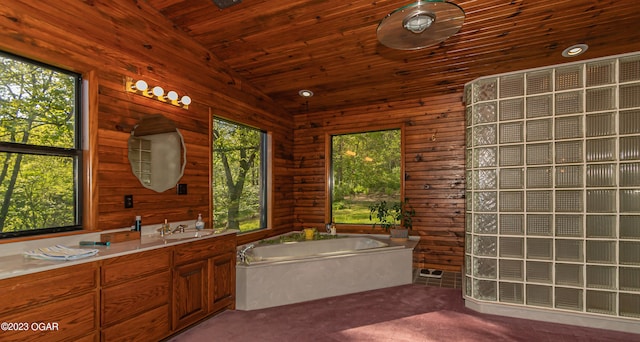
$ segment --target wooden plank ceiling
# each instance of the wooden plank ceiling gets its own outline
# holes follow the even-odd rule
[[[413,99],[426,99],[434,95],[461,91],[465,83],[482,76],[637,51],[640,51],[640,0],[450,0],[464,9],[467,17],[460,32],[438,45],[412,51],[394,50],[381,45],[376,38],[376,29],[380,20],[397,8],[410,4],[413,0],[246,0],[225,9],[220,9],[210,0],[147,0],[151,5],[248,81],[259,88],[293,114],[337,109]],[[577,43],[589,44],[589,50],[581,56],[568,59],[561,56],[562,49]],[[297,94],[300,89],[311,89],[316,95],[306,100]]]

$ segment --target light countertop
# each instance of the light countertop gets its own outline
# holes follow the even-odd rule
[[[110,244],[109,246],[79,246],[79,241],[100,241],[100,235],[104,233],[130,230],[129,228],[67,236],[56,238],[47,238],[0,245],[0,279],[4,279],[34,273],[96,261],[175,245],[232,234],[236,234],[240,231],[230,229],[219,233],[215,233],[201,237],[175,240],[164,239],[155,231],[160,225],[144,226],[141,235],[141,239]],[[61,245],[72,248],[98,249],[97,255],[74,260],[46,260],[27,257],[23,253],[34,249],[54,246]],[[417,244],[420,238],[412,235],[407,241],[401,242],[390,241],[388,235],[356,234],[343,234],[353,236],[364,236],[385,242],[392,246],[402,246],[413,250]],[[174,222],[173,227],[184,222]]]
[[[86,263],[170,246],[237,233],[239,230],[229,230],[200,237],[175,240],[165,240],[157,233],[149,233],[143,228],[141,239],[110,244],[109,246],[79,246],[79,241],[100,241],[99,235],[110,231],[74,235],[66,237],[48,239],[44,239],[0,245],[1,252],[0,257],[0,279],[4,279],[18,276]],[[72,248],[96,249],[100,252],[93,256],[74,260],[46,260],[33,258],[25,256],[23,252],[39,248],[49,247],[56,245],[61,245]]]

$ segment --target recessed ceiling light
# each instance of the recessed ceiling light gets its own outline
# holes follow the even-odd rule
[[[574,57],[582,54],[588,49],[588,45],[584,44],[576,44],[567,48],[562,52],[562,56],[567,57]]]
[[[308,90],[304,89],[299,91],[299,95],[303,97],[311,97],[315,94],[310,90]]]

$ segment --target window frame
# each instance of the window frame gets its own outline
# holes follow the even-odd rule
[[[214,130],[216,120],[223,121],[235,125],[256,130],[260,133],[260,145],[259,149],[260,155],[260,171],[261,175],[260,194],[259,202],[262,209],[259,214],[260,228],[250,230],[238,233],[238,235],[244,235],[263,231],[270,228],[271,220],[271,170],[272,166],[271,143],[271,134],[267,131],[254,126],[220,116],[216,115],[211,115],[211,119],[210,123],[211,129],[211,188],[211,203],[210,208],[212,224],[215,225],[215,217],[214,213],[215,205],[214,174],[214,159],[213,155],[215,147],[215,137]]]
[[[84,217],[84,192],[85,182],[83,152],[84,128],[84,123],[83,110],[84,106],[83,91],[83,75],[79,73],[57,67],[53,65],[10,53],[5,51],[0,51],[0,53],[3,57],[12,59],[44,68],[73,77],[75,79],[73,99],[74,103],[74,144],[73,148],[65,148],[7,142],[0,142],[0,152],[17,153],[25,155],[33,155],[59,157],[70,157],[74,159],[73,163],[74,187],[74,224],[66,226],[32,229],[10,232],[0,232],[0,240],[23,237],[34,236],[38,236],[47,234],[82,230]]]
[[[380,131],[391,130],[400,130],[400,199],[405,198],[405,181],[407,177],[405,169],[405,149],[406,125],[402,123],[400,124],[395,124],[372,126],[365,129],[355,129],[333,130],[325,133],[325,156],[327,156],[325,164],[325,181],[326,185],[325,190],[325,224],[330,224],[333,219],[333,212],[332,207],[333,197],[333,171],[332,148],[332,136],[365,133]],[[337,222],[341,231],[362,233],[364,229],[371,230],[373,223],[369,224],[355,224],[341,223]],[[374,232],[383,230],[379,228],[373,228]]]

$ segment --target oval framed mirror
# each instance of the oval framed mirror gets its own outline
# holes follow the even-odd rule
[[[128,157],[133,173],[144,187],[159,192],[163,192],[175,186],[183,175],[186,164],[186,149],[183,137],[172,121],[161,115],[154,115],[144,119],[134,127],[128,140]]]

